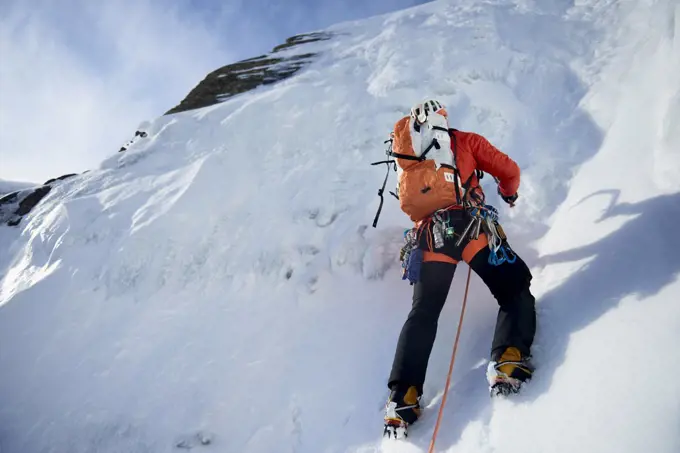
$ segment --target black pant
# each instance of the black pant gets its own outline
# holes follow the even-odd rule
[[[446,299],[456,268],[455,264],[440,262],[427,262],[422,264],[420,280],[414,287],[412,309],[401,331],[388,384],[389,388],[416,386],[421,395],[428,363],[436,334],[438,319]],[[471,267],[482,279],[498,302],[499,308],[491,352],[492,360],[497,360],[507,347],[513,346],[519,349],[523,356],[529,356],[535,332],[536,321],[535,314],[535,300],[530,291],[531,272],[519,256],[513,264],[506,262],[497,267],[488,263],[489,248],[485,247],[475,255],[469,263]]]

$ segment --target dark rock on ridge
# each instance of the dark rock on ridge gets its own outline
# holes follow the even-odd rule
[[[0,224],[5,224],[9,226],[17,226],[21,221],[51,190],[54,184],[77,175],[75,174],[68,174],[47,181],[43,185],[10,193],[0,197]]]
[[[305,53],[284,56],[277,54],[305,44],[331,39],[331,34],[324,32],[317,32],[294,36],[287,39],[285,43],[274,48],[272,53],[231,64],[218,69],[212,72],[192,90],[180,104],[165,113],[171,114],[213,105],[236,95],[247,92],[260,86],[273,84],[291,77],[314,60],[315,53]]]

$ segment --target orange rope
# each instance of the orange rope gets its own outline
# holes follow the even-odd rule
[[[431,441],[428,451],[428,453],[434,453],[434,449],[435,443],[447,398],[449,388],[454,364],[461,332],[468,294],[471,275],[471,268],[469,268],[460,317],[455,339],[449,368],[443,395]]]

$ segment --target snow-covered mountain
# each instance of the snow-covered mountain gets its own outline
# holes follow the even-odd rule
[[[387,377],[399,330],[410,308],[411,287],[401,281],[397,257],[407,217],[388,200],[377,230],[370,227],[384,170],[368,164],[383,157],[383,142],[392,126],[415,102],[432,95],[446,104],[454,127],[481,133],[520,163],[523,173],[520,201],[513,211],[498,205],[513,245],[532,267],[539,311],[535,378],[516,399],[490,400],[483,375],[496,312],[495,302],[481,283],[474,278],[450,393],[437,445],[437,452],[561,452],[674,453],[680,450],[680,391],[673,378],[680,374],[680,259],[680,154],[680,5],[675,1],[443,0],[387,15],[330,27],[332,39],[307,44],[315,60],[286,80],[232,97],[217,105],[158,118],[150,124],[147,137],[105,161],[99,169],[62,181],[16,228],[0,227],[0,453],[171,452],[183,447],[196,452],[426,452],[441,398],[467,270],[462,265],[443,313],[425,387],[425,416],[412,430],[408,442],[383,444],[381,436]],[[201,446],[197,431],[211,442]]]

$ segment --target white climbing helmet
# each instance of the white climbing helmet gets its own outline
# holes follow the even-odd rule
[[[421,103],[420,103],[412,107],[410,114],[412,119],[414,119],[417,124],[422,124],[426,122],[429,114],[437,112],[444,109],[444,107],[438,100],[429,99]]]

